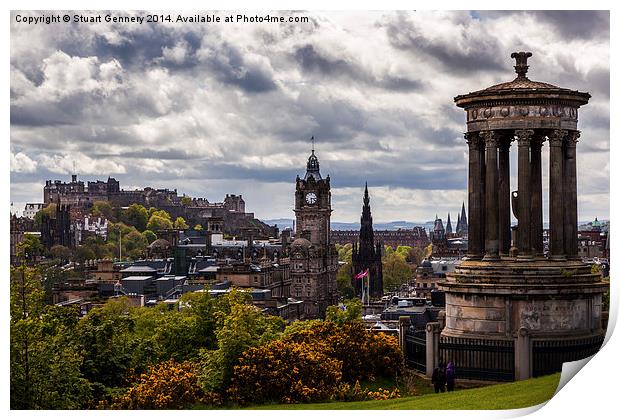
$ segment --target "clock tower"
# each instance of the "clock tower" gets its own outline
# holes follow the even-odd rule
[[[289,252],[291,260],[291,296],[304,301],[304,317],[309,318],[324,317],[326,307],[337,303],[336,275],[338,270],[338,256],[334,245],[330,240],[331,197],[330,186],[330,177],[322,178],[319,169],[319,162],[313,149],[307,163],[306,173],[303,178],[297,176],[295,198],[296,231],[295,235],[296,239],[292,242]]]

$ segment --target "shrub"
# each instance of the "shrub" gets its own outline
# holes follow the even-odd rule
[[[313,402],[330,400],[336,396],[340,384],[342,363],[316,350],[311,345],[276,340],[260,347],[254,347],[245,351],[234,368],[234,372],[228,394],[233,401],[242,404],[252,402],[278,401],[286,403]]]
[[[140,375],[138,382],[128,389],[126,393],[114,400],[110,408],[133,409],[179,409],[198,402],[203,402],[206,396],[212,402],[218,399],[214,394],[204,395],[198,384],[198,378],[193,364],[189,362],[179,363],[170,360],[151,367],[147,373]]]
[[[358,322],[349,322],[339,326],[331,322],[310,323],[306,329],[287,329],[284,340],[303,344],[307,344],[330,357],[342,362],[342,375],[344,381],[350,382],[382,376],[393,377],[401,372],[403,357],[396,337],[386,335],[382,333],[376,333],[366,330],[363,324]]]

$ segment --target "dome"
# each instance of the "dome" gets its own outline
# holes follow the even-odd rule
[[[432,265],[430,261],[426,259],[425,259],[420,263],[420,267],[428,268],[432,268]]]
[[[294,247],[300,247],[307,248],[311,246],[312,245],[311,242],[304,238],[299,238],[292,242],[291,246]]]
[[[148,246],[148,248],[153,249],[167,249],[171,248],[171,244],[167,240],[163,239],[157,239]]]

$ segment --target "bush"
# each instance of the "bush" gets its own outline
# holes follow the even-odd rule
[[[320,322],[311,324],[305,329],[288,328],[283,340],[303,344],[307,344],[333,358],[342,362],[342,372],[343,380],[350,382],[383,376],[392,377],[400,373],[402,368],[403,356],[396,337],[366,330],[363,324],[358,322],[348,322],[340,326],[332,322]]]
[[[110,408],[131,409],[180,409],[204,400],[204,395],[198,384],[198,378],[193,364],[189,362],[179,363],[170,360],[151,367],[148,373],[142,374],[138,382],[128,389],[124,395],[115,398]],[[218,399],[213,395],[209,395],[210,403]]]
[[[330,400],[336,396],[340,380],[342,376],[341,371],[342,362],[329,357],[307,344],[301,344],[277,340],[260,347],[251,348],[245,351],[234,368],[234,372],[228,394],[232,401],[242,404],[252,402],[280,401],[286,403],[313,402]]]

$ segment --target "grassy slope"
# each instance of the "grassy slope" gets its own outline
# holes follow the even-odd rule
[[[440,394],[433,394],[403,398],[385,401],[340,402],[309,404],[279,404],[256,406],[249,409],[298,409],[321,410],[359,410],[363,409],[378,410],[400,409],[411,410],[440,409],[444,410],[457,409],[512,409],[533,406],[549,400],[553,395],[559,382],[560,374],[555,374],[549,376],[522,381]]]

